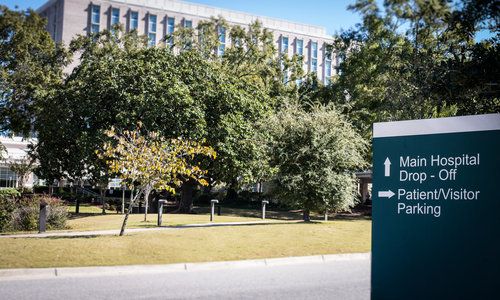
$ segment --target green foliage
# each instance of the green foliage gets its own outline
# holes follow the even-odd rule
[[[13,188],[8,188],[4,189],[0,189],[0,197],[3,198],[15,198],[20,196],[21,195],[19,191],[17,189]]]
[[[286,203],[292,206],[303,208],[307,220],[309,211],[329,209],[335,211],[347,210],[355,204],[357,185],[354,175],[354,171],[366,166],[363,157],[367,145],[362,138],[354,129],[349,122],[332,107],[313,106],[308,113],[296,104],[289,104],[267,121],[264,127],[270,135],[270,145],[269,154],[271,158],[271,164],[276,170],[275,181],[277,194]]]
[[[27,136],[32,133],[34,124],[44,104],[43,99],[51,95],[62,80],[62,68],[65,62],[66,56],[64,49],[57,47],[45,29],[46,21],[32,10],[24,11],[13,11],[0,4],[0,102],[0,130],[18,133]]]
[[[340,66],[340,74],[331,87],[331,91],[337,104],[367,139],[371,134],[371,126],[374,122],[407,119],[414,119],[494,112],[500,111],[498,73],[498,27],[489,26],[491,33],[497,36],[487,40],[476,42],[474,37],[484,24],[496,24],[499,18],[495,15],[493,1],[464,1],[463,5],[444,0],[432,1],[410,0],[385,0],[382,8],[373,0],[358,0],[350,8],[362,15],[362,23],[355,29],[346,31],[339,35],[335,45],[336,52],[343,60]]]
[[[11,219],[11,215],[15,208],[16,197],[20,197],[20,193],[15,189],[0,189],[0,232],[4,231],[8,228]]]
[[[102,151],[97,151],[99,158],[105,159],[110,169],[111,173],[119,175],[132,189],[137,182],[140,186],[140,192],[144,189],[154,190],[165,190],[175,195],[176,188],[180,186],[184,180],[189,179],[195,180],[202,185],[209,185],[203,177],[207,172],[200,167],[200,163],[194,160],[199,156],[205,156],[211,159],[215,159],[217,153],[210,147],[204,146],[199,143],[180,138],[167,140],[156,132],[149,132],[143,135],[141,127],[133,131],[116,132],[114,128],[106,132],[112,138],[113,142],[105,144]]]
[[[259,162],[263,154],[262,145],[256,144],[255,122],[266,118],[276,105],[277,94],[292,93],[283,84],[279,58],[274,56],[275,52],[271,35],[257,23],[252,26],[252,33],[241,28],[237,29],[247,50],[229,48],[221,59],[201,43],[218,43],[215,27],[225,22],[215,19],[201,24],[199,30],[205,30],[204,39],[190,39],[192,46],[180,49],[185,34],[192,35],[200,31],[177,32],[173,38],[180,52],[162,47],[146,47],[145,40],[134,33],[124,33],[119,30],[102,32],[91,37],[79,37],[72,42],[71,48],[74,53],[80,53],[80,62],[57,92],[47,99],[37,127],[39,143],[32,153],[40,163],[36,171],[38,177],[50,180],[63,178],[74,181],[84,177],[98,183],[109,176],[104,161],[96,155],[95,150],[100,148],[109,140],[103,132],[113,126],[124,129],[132,129],[139,121],[149,130],[157,132],[166,138],[182,137],[199,141],[204,140],[217,151],[219,158],[213,162],[209,160],[204,162],[214,182],[236,182],[236,177],[241,179],[238,183],[251,182],[263,177],[265,172]]]

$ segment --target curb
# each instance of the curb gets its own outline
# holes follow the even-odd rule
[[[340,254],[275,258],[250,260],[228,261],[193,263],[182,263],[162,265],[141,265],[119,266],[87,267],[79,267],[49,268],[0,269],[0,281],[41,279],[83,277],[123,275],[142,274],[157,274],[175,272],[188,272],[212,270],[231,269],[254,267],[271,267],[285,265],[316,263],[323,263],[337,261],[370,260],[372,253],[350,253],[348,254]]]

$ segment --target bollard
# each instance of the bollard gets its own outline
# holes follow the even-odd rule
[[[217,207],[217,215],[220,216],[221,214],[221,207],[219,204]]]
[[[39,221],[39,233],[43,233],[46,231],[46,227],[47,209],[47,205],[46,203],[42,203],[40,204]]]
[[[162,219],[164,203],[165,205],[166,201],[164,200],[159,200],[158,203],[158,218],[157,225],[160,226],[162,225]]]
[[[324,221],[328,221],[328,209],[325,209],[324,220]]]
[[[214,199],[212,200],[211,201],[211,207],[210,222],[212,222],[214,218],[215,210],[215,204],[219,202],[218,200]]]
[[[270,201],[264,200],[262,202],[262,218],[264,221],[266,214],[266,204],[270,203],[268,202]]]

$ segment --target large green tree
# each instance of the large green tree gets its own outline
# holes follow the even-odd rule
[[[31,10],[23,11],[13,11],[0,4],[0,131],[28,136],[33,133],[35,123],[43,108],[43,99],[52,95],[62,81],[62,69],[66,60],[66,54],[63,48],[56,45],[49,34],[45,29],[46,21],[35,12]]]
[[[366,143],[347,120],[332,106],[315,106],[306,111],[297,104],[288,104],[264,124],[263,128],[269,137],[269,153],[271,166],[275,168],[275,191],[282,201],[294,207],[303,209],[304,220],[309,221],[311,211],[338,211],[347,210],[354,205],[357,193],[357,183],[354,172],[365,167],[364,155],[367,148]]]
[[[202,138],[204,129],[204,124],[202,107],[190,95],[187,86],[182,82],[172,53],[165,49],[146,47],[143,39],[134,34],[123,34],[118,30],[101,32],[91,37],[78,37],[71,44],[72,52],[80,54],[79,63],[67,78],[59,90],[51,97],[47,97],[35,129],[38,133],[39,141],[35,154],[40,162],[38,173],[42,178],[51,179],[65,178],[72,181],[84,178],[96,182],[105,181],[108,176],[106,166],[97,156],[95,152],[107,139],[104,131],[114,126],[118,128],[129,129],[141,121],[147,129],[163,132],[167,137],[177,137]]]
[[[96,155],[94,150],[107,141],[104,131],[112,126],[126,129],[140,121],[149,130],[160,132],[164,137],[184,137],[194,140],[205,139],[218,153],[219,159],[213,162],[205,161],[212,183],[223,182],[235,189],[242,183],[260,180],[267,174],[260,161],[264,153],[263,147],[255,138],[255,124],[270,114],[277,105],[277,94],[293,93],[293,88],[286,88],[283,82],[283,75],[279,57],[273,55],[271,34],[256,24],[252,27],[252,35],[240,28],[238,32],[247,51],[243,52],[228,47],[224,56],[208,55],[200,43],[203,39],[188,38],[194,31],[182,31],[172,37],[177,43],[189,41],[189,47],[147,47],[144,38],[132,33],[124,33],[118,28],[87,37],[79,37],[72,42],[71,51],[79,54],[79,63],[54,95],[47,98],[38,128],[40,142],[34,154],[40,161],[39,176],[50,179],[67,178],[71,180],[86,178],[98,181],[109,176],[103,163]],[[192,193],[195,183],[187,178],[183,190],[181,211],[186,212],[192,208]],[[217,28],[219,20],[203,24],[208,28]],[[218,43],[218,36],[209,39]],[[205,38],[210,37],[205,30]]]
[[[474,39],[484,22],[499,19],[492,12],[492,1],[466,1],[462,4],[445,0],[426,1],[422,0],[386,0],[381,7],[375,0],[357,0],[350,9],[361,14],[362,22],[357,28],[343,32],[339,36],[335,45],[336,54],[343,60],[340,66],[340,74],[330,89],[337,103],[366,137],[370,136],[372,122],[405,119],[425,118],[461,114],[472,114],[499,111],[498,68],[498,45],[497,40],[498,28],[491,26],[493,37],[479,42]]]

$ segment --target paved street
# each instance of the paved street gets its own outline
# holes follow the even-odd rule
[[[319,262],[249,266],[211,268],[205,269],[201,267],[184,270],[180,269],[161,272],[144,270],[131,274],[117,275],[104,272],[98,275],[94,273],[83,276],[60,276],[51,278],[6,280],[0,282],[0,294],[2,299],[151,299],[369,299],[370,261],[368,257],[347,259]]]

